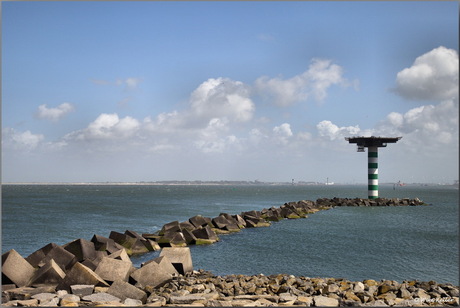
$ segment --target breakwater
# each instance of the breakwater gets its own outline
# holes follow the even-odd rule
[[[168,298],[169,291],[178,296],[186,296],[187,288],[179,284],[179,291],[167,287],[169,283],[177,284],[181,281],[188,285],[201,274],[193,271],[190,253],[187,245],[214,243],[220,234],[236,232],[245,228],[268,226],[274,221],[304,217],[317,211],[338,206],[379,206],[420,205],[425,204],[417,199],[381,199],[377,200],[332,198],[313,201],[305,200],[287,203],[279,207],[241,213],[237,215],[223,214],[213,218],[195,216],[182,223],[175,221],[164,225],[159,231],[152,234],[140,234],[127,230],[124,234],[112,231],[108,238],[95,234],[91,240],[78,239],[62,246],[51,243],[33,253],[25,259],[12,250],[2,256],[2,272],[10,281],[3,280],[5,296],[4,300],[27,300],[31,303],[45,301],[44,294],[40,300],[38,294],[50,293],[49,297],[60,305],[65,304],[73,297],[73,303],[79,297],[78,305],[92,305],[114,301],[124,302],[128,299],[139,301],[143,304],[160,305],[177,305],[186,299]],[[141,268],[133,268],[128,255],[161,249],[160,257],[145,263]],[[225,284],[217,300],[242,300],[238,296],[249,295],[260,295],[264,287],[255,294],[251,294],[252,290],[238,289],[238,283],[229,294],[223,291],[230,290],[231,284]],[[321,293],[305,293],[312,296],[312,305],[319,305],[323,299]],[[193,293],[210,293],[213,288],[210,284],[206,290],[199,285]],[[213,305],[217,302],[209,303],[195,297],[195,304]],[[82,293],[78,285],[87,285],[86,289],[91,289],[91,294]],[[282,299],[278,298],[277,305],[289,302],[285,294]],[[337,303],[344,304],[343,294],[338,294]],[[371,299],[367,299],[363,304],[378,300],[376,297],[383,294],[377,294]],[[161,299],[157,301],[153,299],[154,295],[166,298],[166,303]],[[416,294],[411,294],[410,299],[421,298]],[[246,299],[258,304],[254,297]],[[7,269],[14,264],[15,268],[12,272]],[[288,293],[278,290],[276,294]],[[393,303],[388,298],[387,303]],[[64,301],[61,299],[68,295]]]

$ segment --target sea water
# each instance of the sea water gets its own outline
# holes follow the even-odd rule
[[[246,229],[230,235],[220,235],[220,242],[207,246],[191,246],[194,269],[206,269],[217,275],[236,274],[290,274],[299,276],[344,278],[352,280],[384,279],[401,281],[411,279],[459,284],[458,188],[450,186],[412,186],[397,187],[381,185],[380,196],[390,198],[420,198],[430,206],[384,207],[338,207],[309,215],[306,219],[288,220],[272,223],[271,227]],[[357,197],[366,198],[367,188],[361,185],[327,185],[321,186],[279,185],[2,185],[2,253],[14,248],[24,257],[51,242],[62,245],[78,238],[90,239],[95,234],[108,237],[111,231],[123,232],[128,229],[141,233],[152,233],[159,230],[164,224],[176,220],[180,222],[198,214],[213,218],[221,213],[238,214],[244,211],[259,210],[273,206],[279,207],[286,202],[322,198],[344,197],[353,198]],[[158,251],[131,258],[136,266],[157,256]]]

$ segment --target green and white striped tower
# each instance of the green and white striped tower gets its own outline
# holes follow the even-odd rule
[[[369,199],[373,199],[378,198],[378,147],[376,146],[372,146],[368,148],[368,197]]]
[[[347,137],[344,139],[350,142],[348,143],[356,143],[358,148],[358,152],[364,152],[366,147],[368,148],[368,199],[375,199],[379,197],[378,194],[378,147],[386,147],[388,143],[395,143],[403,137],[373,137]]]

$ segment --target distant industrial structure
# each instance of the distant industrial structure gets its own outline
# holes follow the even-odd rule
[[[386,147],[388,143],[395,143],[403,137],[376,137],[372,136],[370,137],[348,137],[344,138],[351,144],[353,143],[357,144],[357,152],[365,152],[365,148],[368,147],[368,199],[374,199],[378,198],[378,147]]]

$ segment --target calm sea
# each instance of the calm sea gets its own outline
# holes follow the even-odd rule
[[[459,284],[459,190],[450,186],[411,186],[397,187],[381,185],[380,192],[381,197],[418,198],[432,205],[413,207],[357,207],[337,208],[312,214],[307,219],[285,220],[273,224],[267,228],[245,229],[235,234],[221,236],[221,241],[211,246],[192,246],[192,256],[195,270],[201,268],[212,272],[217,275],[236,274],[291,274],[301,276],[346,278],[352,280],[377,279],[401,280],[414,279]],[[93,233],[108,237],[111,231],[123,232],[128,229],[143,233],[150,233],[159,230],[163,224],[176,220],[183,221],[197,214],[213,218],[223,212],[233,214],[281,205],[288,201],[313,200],[322,197],[367,197],[367,187],[358,185],[300,186],[273,186],[179,185],[175,186],[143,185],[2,185],[2,253],[14,248],[24,257],[51,242],[61,245],[78,238],[92,239]],[[156,252],[132,258],[135,265],[157,256]]]

